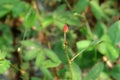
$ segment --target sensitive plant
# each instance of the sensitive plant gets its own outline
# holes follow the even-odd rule
[[[31,1],[22,0],[24,1],[18,0],[1,0],[0,3],[0,46],[1,51],[0,54],[0,74],[3,74],[8,80],[10,79],[14,80],[15,79],[30,80],[28,79],[35,80],[59,80],[57,79],[66,80],[114,80],[112,79],[119,80],[120,78],[119,76],[120,72],[119,57],[120,49],[119,45],[120,43],[120,39],[119,32],[120,34],[119,7],[119,0],[106,0],[108,1],[100,0],[77,0],[73,1],[63,0],[55,0],[51,6],[49,4],[50,2],[46,0],[41,5],[42,1],[35,1],[29,0]],[[69,24],[69,29],[68,27]]]

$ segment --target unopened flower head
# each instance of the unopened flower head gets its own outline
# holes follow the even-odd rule
[[[68,30],[68,26],[65,24],[63,28],[63,32],[66,33]]]

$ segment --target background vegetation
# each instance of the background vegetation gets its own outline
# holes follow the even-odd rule
[[[120,22],[120,0],[0,0],[0,75],[0,80],[120,80]],[[70,27],[66,35],[66,41],[64,41],[64,35],[63,28],[66,23]]]

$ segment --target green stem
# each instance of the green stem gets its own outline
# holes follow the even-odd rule
[[[74,14],[74,15],[79,17],[85,20],[86,30],[87,28],[87,33],[90,37],[90,39],[93,39],[93,34],[90,28],[90,26],[88,20],[87,21],[85,14],[84,16],[77,13]]]
[[[73,80],[73,79],[72,66],[71,61],[69,57],[68,52],[67,46],[65,46],[65,51],[68,62],[69,66],[69,68],[71,76],[71,80]]]
[[[67,42],[66,39],[66,33],[64,33],[64,40],[65,50],[66,57],[69,65],[70,74],[71,76],[71,80],[73,80],[73,76],[72,69],[72,65],[71,61],[69,57],[67,45],[65,43]]]
[[[72,9],[72,8],[67,0],[65,0],[66,4],[71,11]]]
[[[66,33],[64,33],[64,44],[66,41]]]
[[[102,42],[101,40],[96,42],[93,41],[93,42],[89,44],[89,46],[79,52],[74,56],[72,58],[70,61],[72,62],[74,59],[84,52],[90,47],[94,45],[96,46],[97,45]]]
[[[79,52],[74,56],[73,57],[71,60],[71,62],[77,57],[81,54],[88,49],[88,47],[84,49]]]
[[[25,39],[25,37],[27,33],[27,29],[25,29],[25,32],[24,32],[22,41],[26,40]]]
[[[93,35],[89,25],[88,21],[86,21],[86,27],[88,34],[90,37],[90,39],[93,39]]]
[[[87,21],[86,16],[84,16],[86,28],[89,36],[90,36],[91,39],[93,39],[93,34],[90,28],[90,26],[88,20]]]
[[[16,71],[20,71],[20,69],[14,65],[12,64],[11,63],[11,67],[15,69]]]
[[[21,51],[18,53],[19,55],[21,65],[23,63],[22,56],[22,52]],[[22,41],[26,40],[25,39],[26,33],[27,35],[27,29],[25,29],[25,32],[24,32]],[[23,45],[21,45],[21,50],[23,47]]]

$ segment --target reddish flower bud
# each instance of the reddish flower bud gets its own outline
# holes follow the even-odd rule
[[[63,28],[63,32],[66,33],[68,30],[68,26],[65,24]]]

